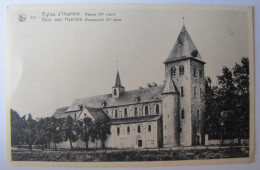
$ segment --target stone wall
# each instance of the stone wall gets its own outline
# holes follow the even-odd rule
[[[206,134],[205,137],[205,145],[221,145],[221,139],[208,139],[208,134]],[[223,140],[223,144],[228,145],[238,144],[238,140],[237,138],[232,140],[231,139],[227,139]],[[244,145],[249,145],[249,139],[241,139],[241,144]]]
[[[86,146],[85,142],[80,139],[79,138],[76,142],[72,142],[73,149],[74,148],[85,148]],[[65,142],[57,143],[56,145],[58,150],[61,149],[65,148],[67,149],[71,148],[70,143],[69,141],[63,141]],[[101,148],[102,144],[101,146],[101,141],[97,141],[97,143],[95,142],[91,142],[91,139],[88,143],[88,148]],[[54,143],[51,143],[50,145],[53,149],[54,147]]]
[[[180,132],[179,119],[179,94],[163,94],[163,118],[163,147],[175,147],[180,145],[180,135],[179,130]]]
[[[177,87],[180,93],[180,102],[179,106],[180,122],[180,142],[182,146],[190,146],[198,144],[203,144],[204,138],[204,119],[205,103],[203,99],[203,95],[205,91],[204,65],[203,63],[194,59],[185,59],[181,60],[175,61],[165,64],[165,78],[167,79],[168,76],[171,76],[171,68],[176,68],[176,74],[172,76],[173,80]],[[184,74],[180,75],[179,71],[180,66],[184,66]],[[195,75],[193,69],[195,65],[196,69]],[[196,96],[195,98],[194,92],[196,90]],[[199,70],[201,70],[201,75],[200,77]],[[183,88],[183,96],[182,94],[182,90]]]
[[[204,116],[205,106],[205,102],[203,99],[205,91],[205,87],[204,68],[204,64],[200,62],[193,60],[192,59],[190,64],[191,82],[191,89],[190,87],[191,93],[191,101],[192,129],[192,145],[203,144],[204,142]],[[199,71],[200,70],[202,71],[202,75],[200,78]],[[196,68],[195,71],[196,71],[194,76],[194,67]]]
[[[171,75],[171,68],[175,67],[176,69],[176,75],[171,77],[172,78],[180,93],[179,103],[180,125],[180,144],[183,146],[190,146],[192,145],[192,141],[191,137],[192,137],[191,133],[192,129],[191,120],[191,89],[190,91],[191,86],[190,75],[191,75],[190,68],[190,60],[186,59],[184,60],[180,60],[169,63],[165,65],[165,74],[166,78]],[[181,65],[184,66],[184,74],[180,76],[179,68]],[[183,88],[183,96],[181,93],[181,88]],[[184,114],[182,117],[182,109]]]
[[[158,133],[158,125],[158,121],[162,121],[160,120],[156,121],[149,122],[135,123],[128,124],[112,125],[111,128],[111,134],[108,139],[105,145],[109,148],[157,148],[158,146],[158,136],[160,136]],[[138,132],[138,126],[140,126],[140,132]],[[150,126],[150,130],[149,128],[148,126]],[[118,128],[120,129],[118,132]],[[129,132],[128,130],[129,127]]]

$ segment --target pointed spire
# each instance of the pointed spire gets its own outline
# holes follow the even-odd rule
[[[165,63],[176,60],[188,58],[193,58],[198,60],[204,62],[201,57],[189,34],[186,29],[185,25],[183,25],[182,29],[178,36],[177,41],[176,41],[174,46],[171,51]],[[184,16],[183,18],[183,23],[184,21]]]
[[[183,21],[183,26],[185,26],[185,21],[184,12],[182,13],[183,15],[183,19],[182,17]]]
[[[121,96],[119,95],[123,92],[125,92],[125,87],[121,85],[121,82],[119,72],[117,71],[116,79],[115,86],[112,87],[112,97],[115,98],[117,98]]]
[[[118,70],[117,73],[116,78],[115,87],[118,87],[122,86],[121,83],[119,72]]]
[[[162,93],[163,94],[171,93],[175,93],[178,94],[179,93],[177,88],[174,82],[171,77],[172,76],[169,76],[165,84],[164,89]]]
[[[118,65],[119,61],[118,56],[115,61],[116,61],[117,69],[118,72]]]

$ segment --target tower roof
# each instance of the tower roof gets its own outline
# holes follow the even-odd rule
[[[117,72],[115,84],[114,88],[115,87],[124,87],[121,85],[121,81],[120,76],[118,70]]]
[[[164,89],[162,93],[162,94],[173,93],[179,93],[177,88],[172,78],[170,77],[172,76],[169,76],[165,84]]]
[[[201,57],[190,36],[188,32],[187,31],[185,26],[183,26],[181,32],[180,32],[176,42],[169,55],[165,63],[176,60],[184,59],[188,58],[192,58],[200,61],[204,63],[204,62]]]

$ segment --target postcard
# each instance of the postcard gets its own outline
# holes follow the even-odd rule
[[[254,78],[253,8],[246,6],[218,6],[196,5],[151,4],[75,4],[73,5],[40,5],[8,6],[7,13],[6,84],[6,135],[8,164],[12,166],[96,167],[141,167],[180,166],[249,163],[254,161],[254,95],[255,91]]]

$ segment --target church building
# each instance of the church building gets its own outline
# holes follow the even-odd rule
[[[77,99],[68,107],[58,108],[54,114],[55,117],[66,117],[69,115],[76,120],[83,120],[86,116],[94,120],[98,119],[108,121],[111,125],[111,133],[105,143],[107,148],[147,148],[170,147],[204,145],[204,119],[205,103],[203,96],[205,91],[204,68],[205,63],[202,59],[189,34],[184,25],[178,36],[177,40],[168,57],[164,62],[165,70],[165,83],[162,85],[157,85],[145,88],[141,88],[136,90],[126,91],[120,79],[119,73],[117,70],[115,85],[111,88],[111,93],[103,95]],[[89,147],[94,146],[90,140]]]

